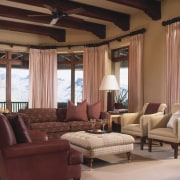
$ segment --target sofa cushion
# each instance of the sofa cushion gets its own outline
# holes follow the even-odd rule
[[[70,121],[72,122],[67,122],[67,123],[70,127],[70,131],[84,131],[92,129],[92,126],[90,121]],[[93,128],[97,129],[100,129],[102,125],[100,121],[96,121],[95,127]]]
[[[27,109],[24,109],[19,111],[19,112],[24,113],[28,116],[29,120],[29,123],[33,123],[46,122],[53,122],[57,121],[56,110],[56,108],[31,108]]]
[[[36,129],[44,131],[48,133],[61,132],[65,131],[69,131],[70,130],[70,126],[69,128],[68,124],[60,122],[43,122],[41,123],[32,123],[31,125],[31,129]]]
[[[76,106],[73,102],[69,101],[68,104],[66,116],[66,121],[86,121],[88,120],[87,113],[87,102],[85,99],[84,101]]]
[[[68,126],[70,127],[70,131],[80,131],[92,129],[92,127],[90,121],[69,121],[71,122],[67,122]]]
[[[101,108],[101,101],[99,101],[93,104],[88,104],[87,109],[88,120],[89,119],[99,119],[100,118]]]
[[[11,125],[15,135],[17,143],[30,143],[32,142],[26,126],[21,116],[20,115],[16,115],[16,116],[13,117],[15,118],[10,118],[8,119]]]

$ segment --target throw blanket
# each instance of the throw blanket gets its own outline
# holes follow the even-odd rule
[[[161,103],[149,103],[146,109],[144,114],[152,114],[157,112],[159,107]]]

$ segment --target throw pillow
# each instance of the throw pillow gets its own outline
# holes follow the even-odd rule
[[[13,130],[16,137],[17,144],[18,143],[30,143],[32,142],[30,137],[26,126],[21,116],[19,115],[15,115],[17,116],[13,116],[15,117],[13,118],[8,119],[11,125]]]
[[[66,121],[86,121],[88,120],[87,115],[87,102],[85,99],[84,101],[76,106],[73,102],[69,101],[68,104],[66,116]]]
[[[157,113],[158,109],[160,105],[160,103],[149,103],[147,106],[147,107],[144,114],[150,114]]]
[[[57,121],[64,122],[66,118],[67,110],[67,108],[58,108],[56,109]]]
[[[99,101],[95,103],[87,106],[87,109],[88,119],[99,119],[101,111],[101,101]]]
[[[179,110],[177,111],[173,114],[171,116],[167,124],[168,129],[169,128],[173,128],[174,127],[174,123],[175,123],[177,118],[180,118],[180,111]]]
[[[16,141],[15,135],[11,126],[8,120],[4,115],[0,113],[0,130],[1,128],[0,133],[1,140],[0,143],[0,148],[7,146],[10,146],[18,143]]]

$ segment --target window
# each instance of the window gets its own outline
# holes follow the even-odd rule
[[[29,92],[29,71],[28,69],[12,68],[11,71],[11,101],[14,102],[28,102]]]
[[[12,55],[12,59],[13,63],[11,67],[11,101],[14,102],[28,102],[29,94],[29,66],[28,68],[29,60],[29,54],[27,53],[13,52]]]
[[[4,65],[1,65],[0,68],[0,102],[5,102],[6,100],[6,69]],[[1,106],[0,108],[2,108]]]
[[[123,99],[123,104],[124,108],[128,108],[128,60],[123,60],[125,61],[120,61],[120,71],[119,75],[120,77],[119,76],[120,83],[119,81],[120,87],[120,93],[124,100]]]
[[[7,55],[5,51],[0,51],[0,63],[1,61],[0,66],[0,102],[4,102],[6,101],[6,67],[5,60],[6,62],[5,58],[7,57]],[[2,107],[6,106],[2,103],[0,104],[0,108],[4,108]]]
[[[63,107],[67,105],[68,100],[72,100],[76,105],[77,103],[82,101],[82,97],[83,81],[83,54],[81,53],[74,53],[72,54],[58,54],[58,94],[57,92],[58,100],[58,107]]]
[[[7,108],[11,111],[15,112],[19,110],[16,108],[23,108],[28,107],[29,89],[29,53],[13,52],[8,52],[0,51],[0,108]],[[83,77],[83,53],[73,53],[71,54],[57,54],[57,60],[58,66],[57,77],[58,75],[57,81],[58,85],[57,90],[57,97],[58,107],[66,107],[68,100],[72,101],[76,104],[82,101]],[[5,88],[7,84],[8,88]],[[5,77],[7,73],[7,78]]]
[[[115,62],[115,74],[120,77],[117,77],[117,78],[119,81],[120,86],[120,90],[119,92],[120,96],[123,101],[123,106],[124,108],[128,108],[128,67],[129,51],[129,47],[123,47],[121,48],[120,48],[112,50],[112,61]]]
[[[1,85],[0,92],[0,108],[6,108],[13,112],[19,111],[17,110],[21,108],[27,107],[27,105],[29,90],[28,92],[29,86],[29,73],[28,66],[29,54],[27,53],[14,52],[6,51],[7,52],[0,51],[0,77]],[[6,87],[7,84],[7,89]]]

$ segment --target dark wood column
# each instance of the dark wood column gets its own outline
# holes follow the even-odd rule
[[[11,111],[11,61],[10,63],[12,54],[11,52],[7,52],[7,56],[6,71],[6,101],[7,103],[6,108],[10,109],[8,110]]]

